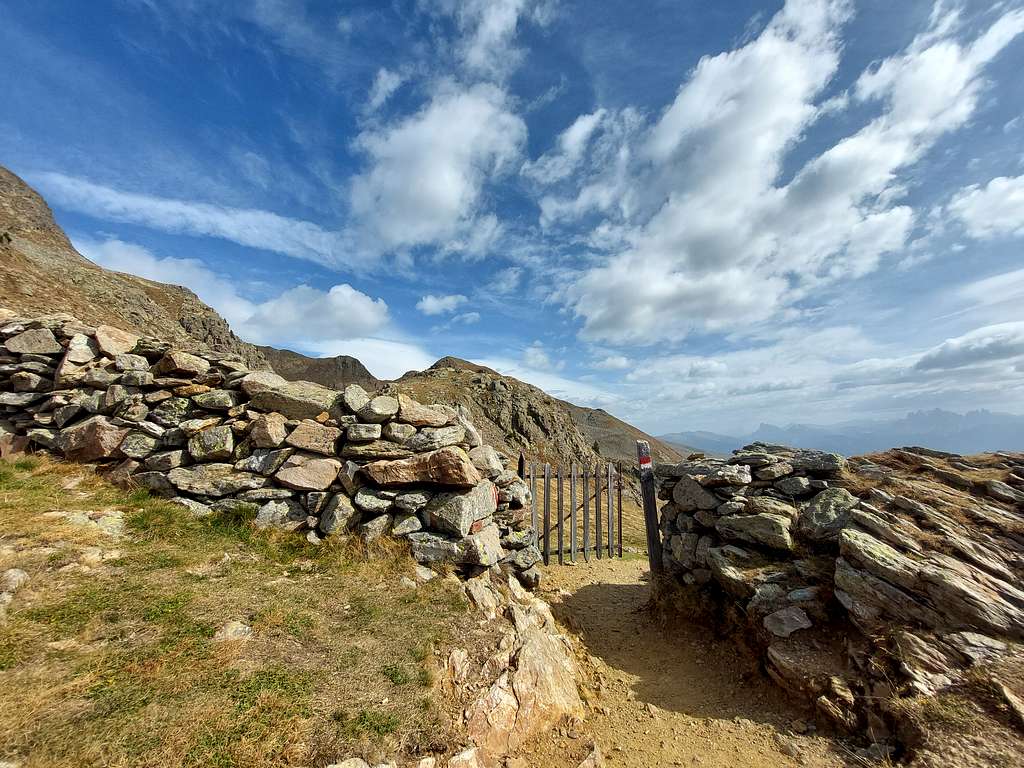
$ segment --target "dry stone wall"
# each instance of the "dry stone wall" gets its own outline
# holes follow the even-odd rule
[[[983,468],[965,458],[916,449],[891,452],[900,470],[864,459],[847,461],[843,456],[754,443],[726,460],[695,455],[683,463],[657,466],[663,555],[668,578],[662,581],[663,596],[694,595],[711,616],[755,654],[772,679],[814,705],[821,720],[871,741],[862,756],[890,757],[909,741],[901,715],[901,699],[932,695],[962,680],[970,668],[1019,651],[1024,629],[1024,456],[1001,454]],[[1008,480],[971,480],[971,473],[1002,473]]]
[[[389,534],[407,539],[413,555],[423,564],[450,562],[469,575],[498,565],[509,570],[526,586],[536,586],[540,555],[527,517],[531,491],[509,467],[509,459],[483,443],[465,408],[422,404],[403,395],[372,397],[356,384],[340,392],[309,382],[290,382],[268,371],[251,371],[239,356],[184,349],[108,326],[91,327],[64,313],[26,319],[0,308],[0,454],[42,448],[74,461],[95,463],[116,483],[147,488],[201,515],[249,511],[258,527],[302,532],[313,544],[332,536],[355,534],[370,540]]]

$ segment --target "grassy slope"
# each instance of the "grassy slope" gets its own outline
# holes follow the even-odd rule
[[[32,578],[15,596],[0,634],[0,759],[21,761],[22,768],[72,766],[253,766],[320,765],[357,753],[369,757],[447,749],[453,713],[433,683],[434,648],[464,633],[471,619],[457,585],[441,579],[415,589],[400,587],[396,581],[412,567],[410,558],[393,543],[370,554],[351,544],[313,547],[294,535],[257,533],[246,520],[220,516],[197,520],[179,508],[137,493],[124,495],[81,468],[34,459],[0,463],[0,570],[19,566]],[[125,534],[117,539],[92,526],[71,523],[67,515],[79,513],[79,521],[118,509],[124,513]],[[215,641],[215,629],[232,618],[251,625],[255,633],[250,641]]]

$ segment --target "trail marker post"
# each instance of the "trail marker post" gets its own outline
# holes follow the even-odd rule
[[[649,563],[652,577],[658,577],[663,571],[663,561],[656,501],[655,481],[649,443],[647,441],[637,440],[637,452],[641,486]]]

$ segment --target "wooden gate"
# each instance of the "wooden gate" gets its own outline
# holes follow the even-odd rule
[[[622,499],[623,493],[621,465],[597,463],[592,467],[572,462],[568,469],[532,462],[528,464],[521,455],[519,465],[519,474],[530,486],[532,523],[545,566],[551,563],[553,553],[559,564],[576,561],[580,553],[586,562],[592,557],[622,557]]]

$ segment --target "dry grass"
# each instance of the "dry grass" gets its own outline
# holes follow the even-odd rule
[[[446,749],[453,713],[433,684],[435,649],[473,624],[458,586],[440,579],[413,590],[397,585],[412,563],[400,546],[391,543],[368,552],[358,544],[312,546],[296,535],[259,533],[242,517],[191,518],[185,510],[137,493],[124,495],[80,468],[32,459],[0,464],[0,570],[19,566],[32,578],[17,594],[0,629],[0,759],[19,761],[23,768],[74,766],[265,766],[320,765],[360,753],[370,759]],[[122,510],[126,531],[120,539],[70,522],[56,512]],[[214,641],[217,628],[229,620],[243,621],[255,630],[251,641]]]

